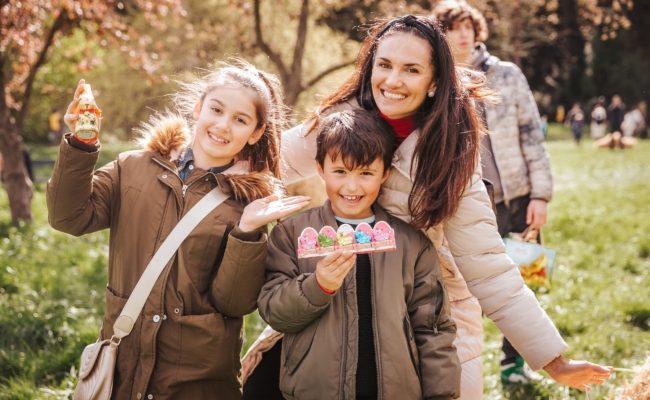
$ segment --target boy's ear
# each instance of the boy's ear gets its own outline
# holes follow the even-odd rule
[[[391,172],[390,168],[388,168],[384,173],[383,178],[382,176],[381,184],[385,183],[385,182],[388,178]]]
[[[263,124],[262,126],[258,128],[252,133],[247,142],[250,145],[254,145],[262,136],[263,135],[266,128],[266,124]]]
[[[324,180],[324,172],[323,168],[320,164],[320,163],[316,161],[317,171],[320,177]]]

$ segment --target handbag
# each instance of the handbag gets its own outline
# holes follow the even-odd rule
[[[178,223],[163,242],[148,264],[116,321],[113,326],[113,334],[111,338],[95,342],[85,347],[80,358],[79,378],[74,394],[74,400],[109,400],[112,394],[115,364],[117,359],[118,346],[123,338],[129,335],[149,295],[159,276],[182,242],[206,215],[229,197],[216,187],[204,196]]]
[[[523,279],[526,284],[533,289],[548,289],[550,286],[550,280],[556,255],[556,251],[548,248],[538,242],[539,233],[538,229],[528,227],[523,233],[511,235],[504,239],[507,254],[518,266]]]

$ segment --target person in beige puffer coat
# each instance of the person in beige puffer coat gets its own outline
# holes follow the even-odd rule
[[[195,123],[191,134],[185,116],[160,117],[146,127],[143,149],[121,153],[116,160],[94,171],[100,149],[99,140],[82,142],[72,133],[64,136],[47,190],[48,219],[55,229],[77,236],[103,229],[110,228],[108,275],[101,339],[111,338],[113,325],[154,253],[183,216],[210,191],[217,187],[230,197],[205,216],[183,242],[155,284],[131,334],[122,339],[118,351],[112,399],[239,399],[241,395],[239,353],[241,348],[243,316],[255,310],[257,296],[264,281],[264,264],[266,253],[266,234],[259,228],[306,205],[305,197],[277,200],[277,138],[281,126],[272,113],[281,109],[268,76],[263,79],[255,68],[242,64],[238,66],[226,66],[195,82],[188,92],[191,108],[187,111]],[[73,133],[78,112],[79,97],[84,90],[82,79],[66,115],[66,121]]]
[[[426,17],[404,16],[380,22],[373,27],[363,43],[354,73],[337,91],[325,98],[318,113],[323,114],[348,108],[378,110],[393,127],[399,143],[393,159],[390,175],[383,187],[378,201],[387,211],[423,229],[438,251],[444,280],[451,300],[452,317],[458,326],[456,345],[462,366],[461,398],[474,400],[482,397],[482,312],[492,320],[534,369],[544,368],[556,381],[585,391],[590,384],[602,383],[609,375],[609,369],[588,362],[567,360],[561,355],[568,347],[554,325],[523,281],[517,267],[507,255],[496,225],[496,219],[478,166],[481,125],[473,105],[473,98],[480,98],[481,86],[473,83],[477,73],[456,71],[451,51],[440,28]],[[315,137],[309,132],[318,119],[313,119],[284,133],[281,148],[284,179],[290,192],[294,185],[301,188],[313,187],[305,182],[316,182]],[[247,357],[256,362],[259,356],[252,350]],[[249,373],[252,367],[244,365],[245,372]],[[258,348],[264,348],[263,337]]]
[[[549,159],[545,147],[538,108],[525,76],[517,65],[499,59],[488,52],[483,41],[487,40],[487,25],[484,17],[478,10],[463,1],[447,0],[438,3],[432,13],[444,30],[451,45],[456,63],[485,73],[488,87],[496,93],[498,98],[494,101],[484,103],[485,121],[489,132],[481,138],[480,148],[483,177],[491,182],[494,188],[494,200],[499,234],[504,237],[511,233],[521,233],[530,229],[537,233],[547,221],[547,204],[552,198],[552,177]],[[503,356],[501,363],[501,380],[503,384],[529,383],[536,377],[524,367],[524,360],[505,336],[502,344]]]

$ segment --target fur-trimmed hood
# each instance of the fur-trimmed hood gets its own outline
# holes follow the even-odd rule
[[[172,114],[154,116],[150,121],[137,130],[140,135],[138,142],[145,151],[156,153],[174,163],[178,160],[183,150],[192,143],[192,133],[186,119],[181,116]],[[273,194],[281,196],[284,192],[281,181],[271,173],[267,171],[262,172],[251,171],[248,161],[240,160],[227,170],[217,175],[217,180],[223,189],[229,188],[232,194],[236,199],[247,203]]]

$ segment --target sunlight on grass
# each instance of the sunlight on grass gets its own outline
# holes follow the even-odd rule
[[[650,346],[650,257],[650,212],[650,142],[641,142],[636,148],[624,151],[593,148],[588,141],[577,147],[570,141],[548,142],[555,182],[554,198],[549,207],[549,224],[544,228],[543,235],[546,245],[558,251],[558,257],[550,292],[539,296],[541,302],[562,333],[570,348],[568,356],[618,367],[631,367],[642,363]],[[491,399],[503,398],[498,376],[501,336],[490,321],[486,321],[485,378],[485,397]],[[561,388],[551,383],[545,383],[532,390],[510,398],[583,399],[585,394]],[[615,391],[630,376],[623,373],[615,373],[611,381],[600,387],[596,387],[590,394],[591,399],[613,398]]]
[[[586,141],[580,148],[561,138],[561,130],[554,133],[555,140],[548,143],[556,185],[549,212],[550,220],[543,233],[546,245],[557,250],[558,255],[551,290],[539,296],[540,301],[560,330],[570,347],[568,356],[623,368],[630,368],[643,363],[650,346],[650,200],[650,142],[641,142],[635,149],[624,151],[595,149]],[[78,358],[83,346],[96,338],[99,329],[106,278],[108,233],[101,232],[78,239],[55,231],[48,226],[44,195],[45,183],[37,184],[33,207],[35,221],[31,226],[11,227],[5,191],[0,194],[0,354],[0,399],[41,399],[68,398],[72,391]],[[498,375],[501,337],[492,323],[485,319],[486,336],[484,358],[485,399],[504,399]],[[510,393],[508,398],[535,399],[587,399],[586,395],[545,381],[533,387]],[[619,371],[608,384],[593,389],[588,399],[610,399],[630,375]],[[245,350],[265,326],[255,312],[246,318]],[[35,150],[40,157],[52,156],[52,148]]]

